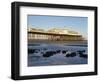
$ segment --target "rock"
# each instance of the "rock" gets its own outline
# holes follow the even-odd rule
[[[88,57],[88,55],[83,53],[85,53],[85,50],[81,50],[83,51],[78,51],[79,55],[79,57],[86,58]]]
[[[73,53],[68,54],[70,53],[66,54],[66,57],[75,57],[77,55],[76,52],[71,52]]]
[[[66,54],[66,57],[71,57],[70,54]]]
[[[61,51],[62,50],[57,50],[56,53],[60,53]]]
[[[64,54],[68,51],[65,50],[63,50],[62,53]]]
[[[29,53],[34,53],[35,51],[35,49],[28,49],[28,53],[31,54]]]
[[[53,51],[50,51],[46,52],[44,55],[43,53],[43,57],[48,57],[52,56],[57,52]]]
[[[88,58],[88,55],[86,54],[80,54],[79,57],[86,58]]]
[[[71,58],[72,57],[76,56],[76,52],[72,52],[71,54]]]
[[[28,53],[30,54],[33,53],[37,53],[41,50],[37,49],[28,49]]]

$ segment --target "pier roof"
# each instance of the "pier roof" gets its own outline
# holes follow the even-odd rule
[[[47,31],[46,31],[42,29],[30,28],[28,28],[28,32],[29,32],[33,33],[31,32],[38,33],[42,34],[40,33],[47,34],[52,34],[65,35],[73,35],[80,36],[82,35],[77,32],[66,29],[60,29],[56,28],[50,29]]]

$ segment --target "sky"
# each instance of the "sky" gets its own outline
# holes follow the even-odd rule
[[[87,40],[87,36],[88,32],[87,34],[88,24],[88,18],[86,17],[82,17],[68,16],[54,16],[40,15],[28,15],[27,19],[28,23],[27,21],[28,25],[28,27],[32,27],[31,28],[35,27],[39,29],[50,30],[48,29],[56,28],[67,29],[78,32],[79,33],[83,35],[83,38],[84,36]]]

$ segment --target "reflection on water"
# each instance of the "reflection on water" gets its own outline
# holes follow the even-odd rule
[[[86,64],[88,63],[87,59],[88,59],[87,49],[87,45],[73,45],[57,44],[28,44],[28,66],[42,66],[57,65],[67,65],[82,64]]]

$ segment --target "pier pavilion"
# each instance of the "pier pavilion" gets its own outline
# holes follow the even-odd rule
[[[74,31],[72,31],[65,29],[60,29],[54,28],[47,31],[45,31],[42,29],[28,28],[28,40],[43,40],[56,41],[80,41],[84,40],[84,39],[81,34],[78,33]]]

